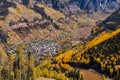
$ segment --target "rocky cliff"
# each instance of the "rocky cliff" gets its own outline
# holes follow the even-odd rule
[[[48,0],[50,1],[46,0],[8,0],[9,1],[16,2],[14,1],[21,3],[23,3],[25,5],[34,5],[36,3],[40,3],[45,4],[57,10],[63,11],[64,12],[69,11],[67,12],[76,13],[74,12],[78,13],[83,10],[87,12],[99,12],[97,11],[101,12],[99,11],[104,12],[110,12],[116,10],[120,7],[120,0]],[[6,0],[4,1],[5,2]]]
[[[45,1],[41,0],[37,0],[37,1],[41,1],[41,2],[53,7],[55,9],[60,10],[64,10],[69,11],[74,13],[74,11],[79,12],[77,11],[84,10],[88,12],[100,11],[105,12],[110,12],[119,8],[120,7],[119,4],[120,6],[120,1],[118,0],[48,0],[50,1],[44,0]]]

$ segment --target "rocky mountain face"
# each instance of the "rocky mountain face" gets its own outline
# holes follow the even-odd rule
[[[65,11],[71,11],[69,12],[75,13],[75,11],[78,12],[81,10],[84,10],[88,12],[94,12],[95,10],[95,12],[99,11],[106,12],[110,12],[119,8],[120,6],[120,0],[48,0],[50,1],[44,0],[45,1],[41,0],[37,0],[37,1],[41,1],[41,2],[46,4],[54,8],[55,9],[63,11],[67,10]]]
[[[21,3],[23,3],[25,5],[31,4],[34,5],[36,3],[40,3],[45,4],[53,8],[54,9],[59,10],[65,13],[69,12],[74,13],[78,13],[82,11],[82,10],[88,12],[101,12],[99,11],[104,12],[109,12],[113,11],[112,12],[116,10],[120,7],[120,0],[14,0],[14,1]],[[14,2],[13,1],[13,0],[7,0],[10,1]]]

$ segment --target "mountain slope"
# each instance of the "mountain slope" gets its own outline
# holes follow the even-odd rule
[[[120,77],[119,73],[120,65],[120,38],[119,40],[120,36],[120,28],[118,32],[118,33],[113,36],[110,37],[105,39],[102,42],[102,38],[106,38],[105,37],[106,36],[102,35],[103,37],[97,36],[96,38],[89,42],[82,46],[80,46],[80,45],[65,51],[65,52],[58,53],[61,55],[59,55],[54,58],[54,62],[58,64],[65,63],[63,64],[68,64],[76,68],[76,67],[78,68],[93,69],[100,73],[104,74],[112,78],[114,78],[114,80],[118,80]],[[108,36],[114,34],[112,33],[116,33],[116,30],[115,32],[114,31],[111,33],[109,32],[103,33],[106,34],[104,35],[109,34]]]
[[[95,35],[99,34],[101,32],[108,30],[115,30],[119,28],[120,26],[120,9],[117,10],[111,14],[108,18],[101,22],[98,22],[96,27],[94,27],[93,32],[92,34]]]
[[[63,13],[59,12],[62,11],[66,10],[67,12],[71,11],[74,13],[76,13],[76,8],[78,12],[82,10],[86,10],[89,12],[87,9],[89,5],[95,3],[93,2],[98,2],[95,4],[91,6],[96,7],[96,6],[100,7],[100,3],[101,4],[105,6],[111,5],[110,7],[115,9],[110,9],[113,10],[118,8],[119,1],[108,1],[104,2],[97,0],[91,0],[86,1],[82,0],[79,1],[79,0],[72,1],[72,0],[61,1],[57,0],[51,1],[51,0],[47,2],[46,1],[34,0],[18,0],[20,1],[4,0],[6,1],[1,1],[0,20],[0,25],[2,26],[3,32],[5,32],[9,37],[8,43],[17,43],[19,39],[19,41],[20,43],[24,41],[28,41],[29,40],[38,38],[41,39],[45,38],[44,39],[65,38],[73,38],[77,39],[82,38],[88,38],[91,33],[91,30],[93,28],[88,26],[93,26],[95,23],[96,19],[90,18],[86,13],[81,17],[77,17],[77,15],[75,15],[65,16]],[[84,28],[82,32],[81,31],[81,27],[87,27],[89,28]],[[62,8],[58,11],[53,9],[60,8]],[[88,31],[88,34],[86,34],[87,29],[91,29]],[[81,33],[79,37],[78,33],[80,33]],[[93,12],[96,11],[98,10],[93,10]],[[115,3],[116,5],[112,4]],[[52,5],[51,6],[51,7],[48,6]],[[105,8],[107,9],[109,7]],[[41,3],[43,4],[38,4]],[[77,35],[74,34],[76,34],[77,32]],[[108,5],[106,5],[107,3]],[[3,9],[4,7],[4,11]],[[91,10],[90,8],[89,10]],[[15,35],[15,39],[14,37]],[[56,5],[56,8],[55,7]],[[71,7],[72,6],[74,7]],[[82,8],[83,7],[85,8]],[[70,13],[71,15],[71,12]],[[4,13],[6,14],[3,14]],[[86,32],[83,32],[84,31]],[[12,41],[13,40],[15,41]]]
[[[67,56],[67,54],[71,57],[70,59],[69,58],[65,58],[68,59],[68,61],[71,60],[71,58],[73,58],[74,61],[74,58],[70,56],[73,56],[74,55],[75,56],[75,59],[76,61],[79,61],[81,58],[80,58],[81,55],[87,52],[93,48],[97,47],[98,45],[106,41],[109,41],[109,39],[113,38],[113,37],[117,37],[117,35],[119,35],[120,32],[120,29],[118,29],[114,31],[110,31],[110,32],[103,32],[98,35],[98,36],[96,36],[93,40],[87,42],[85,46],[82,46],[82,48],[81,48],[77,46],[77,47],[74,48],[72,50],[69,50],[67,52],[65,52],[64,57],[60,57],[62,59],[63,58],[64,61],[64,57],[66,57]],[[63,54],[61,54],[62,56]],[[119,45],[119,43],[118,44]],[[102,49],[102,47],[101,48]],[[111,45],[112,46],[112,45]],[[80,49],[79,49],[80,48]],[[59,56],[58,56],[59,57]],[[57,58],[57,57],[56,57]],[[59,58],[58,58],[59,59]]]
[[[101,26],[105,27],[105,29],[115,30],[116,28],[120,27],[120,9],[119,9],[116,11],[104,21],[100,24],[98,25]]]
[[[58,11],[55,10],[47,6],[40,4],[36,4],[31,8],[28,7],[23,5],[16,2],[6,2],[4,3],[0,4],[1,8],[5,7],[5,11],[1,10],[0,19],[0,24],[2,32],[6,34],[8,36],[7,41],[8,44],[20,43],[24,41],[29,41],[33,39],[56,39],[64,37],[68,37],[72,34],[74,36],[72,33],[72,30],[76,28],[76,26],[77,28],[79,23],[74,21],[75,20],[71,19]],[[6,14],[4,16],[3,14],[6,10]],[[0,38],[2,41],[4,40],[0,37]],[[14,7],[13,5],[14,3]]]
[[[23,21],[28,20],[29,21],[33,21],[36,16],[37,18],[41,19],[41,15],[37,13],[34,12],[34,11],[27,8],[26,7],[19,4],[11,3],[12,2],[8,2],[1,4],[1,6],[2,10],[4,7],[4,11],[1,10],[0,18],[1,16],[0,21],[3,23],[0,23],[1,28],[3,32],[7,34],[9,37],[8,43],[12,43],[10,44],[17,43],[21,43],[22,42],[22,38],[21,40],[20,36],[17,35],[16,32],[13,31],[10,26],[20,22],[21,19],[23,19]],[[6,12],[6,13],[4,16],[3,13],[4,13]]]
[[[115,27],[114,31],[113,29],[107,30],[102,31],[101,34],[99,31],[99,34],[95,36],[92,40],[88,41],[85,44],[81,45],[83,46],[79,45],[73,48],[68,50],[64,53],[63,53],[58,56],[56,56],[55,61],[59,63],[67,63],[73,66],[77,67],[79,66],[85,68],[92,68],[98,71],[99,72],[101,72],[110,76],[110,77],[114,77],[115,80],[118,80],[120,78],[119,73],[120,65],[119,60],[120,62],[120,55],[119,57],[120,51],[120,28],[116,26],[113,27]],[[113,13],[114,16],[118,16],[119,18],[119,13],[115,13],[117,12]],[[110,21],[111,19],[110,17],[106,20]],[[117,18],[112,16],[113,20]],[[116,24],[114,25],[117,25],[117,22],[115,22]],[[107,27],[106,25],[105,28]]]

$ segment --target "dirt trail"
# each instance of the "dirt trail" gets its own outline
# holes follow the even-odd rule
[[[98,73],[91,69],[87,70],[83,69],[80,69],[81,73],[82,73],[83,77],[84,80],[103,80],[102,77],[102,75]],[[106,80],[112,80],[108,78],[107,78]]]

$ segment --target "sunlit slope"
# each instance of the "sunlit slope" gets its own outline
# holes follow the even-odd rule
[[[69,18],[66,18],[66,16],[60,12],[53,9],[49,7],[42,4],[35,4],[33,8],[30,8],[24,5],[20,4],[16,2],[17,3],[13,3],[16,6],[12,6],[10,5],[5,8],[6,12],[6,14],[4,15],[0,15],[0,26],[2,26],[2,28],[1,29],[7,34],[9,38],[7,40],[8,43],[13,44],[20,43],[24,41],[28,41],[32,39],[44,39],[48,38],[51,39],[55,38],[55,39],[60,37],[61,36],[70,37],[71,35],[73,36],[72,30],[78,27],[78,23],[73,20]],[[7,5],[6,3],[3,7]],[[7,3],[10,4],[12,4],[11,3]],[[4,10],[3,13],[5,13]]]
[[[16,7],[11,6],[10,3],[4,5],[8,5],[8,7],[6,7],[3,9],[7,11],[2,13],[6,13],[6,15],[0,15],[0,25],[3,32],[7,35],[8,35],[7,43],[10,44],[18,44],[22,42],[23,41],[19,35],[14,31],[12,30],[10,26],[14,24],[19,24],[20,20],[25,20],[29,22],[34,20],[36,18],[41,19],[42,18],[40,14],[35,12],[34,10],[30,9],[23,5],[17,3],[13,5],[16,5]]]
[[[101,72],[111,77],[114,77],[114,80],[118,80],[120,77],[120,75],[118,75],[120,67],[120,28],[118,28],[118,29],[110,31],[105,31],[101,33],[93,39],[92,40],[87,42],[83,45],[80,47],[78,47],[78,46],[65,51],[66,52],[61,52],[61,54],[55,57],[55,62],[60,63],[66,63],[72,66],[79,67],[88,68],[92,68],[98,71],[99,72]]]
[[[73,62],[75,58],[75,61],[79,61],[80,60],[80,56],[88,51],[92,48],[95,47],[100,44],[103,43],[103,42],[108,40],[114,37],[120,33],[120,28],[114,31],[103,32],[97,36],[92,40],[86,43],[85,46],[81,47],[83,48],[77,48],[79,47],[71,49],[66,51],[65,53],[61,54],[55,58],[55,59],[59,61],[59,60],[63,60],[63,63],[64,62],[68,62],[72,60]],[[65,59],[69,59],[66,61],[63,59]],[[74,54],[74,58],[73,56]]]
[[[82,44],[82,48],[79,48],[77,45],[77,48],[73,48],[69,50],[68,50],[63,54],[59,55],[61,56],[56,57],[56,61],[58,59],[59,61],[59,57],[64,61],[66,55],[69,55],[70,58],[67,59],[69,59],[68,62],[70,61],[77,62],[82,61],[81,59],[83,58],[79,57],[85,53],[89,53],[88,54],[91,52],[88,52],[94,48],[98,48],[98,50],[96,50],[96,51],[100,50],[104,50],[104,51],[102,52],[102,51],[100,52],[103,53],[105,53],[106,50],[106,54],[108,52],[112,50],[106,48],[110,46],[112,48],[116,50],[118,50],[119,47],[118,46],[120,45],[114,37],[115,37],[117,38],[120,32],[120,27],[119,29],[120,23],[119,25],[120,21],[120,9],[116,11],[104,21],[98,26],[101,26],[97,28],[99,29],[95,32],[98,34],[93,36],[95,37],[93,39],[88,41],[83,45]],[[116,49],[112,46],[115,46],[113,45],[109,42],[109,40],[113,41],[113,43],[117,46]],[[105,44],[100,46],[102,47],[97,47],[101,45],[100,44]],[[104,49],[103,48],[104,45],[108,45],[105,47],[104,48]],[[89,59],[88,62],[90,61]],[[117,42],[114,42],[115,41]]]
[[[87,43],[86,47],[85,45],[85,50],[87,50],[105,41],[115,36],[120,33],[120,28],[114,31],[103,32],[96,37],[91,41]]]
[[[45,13],[52,18],[52,19],[57,21],[62,18],[65,18],[65,15],[61,13],[60,12],[53,9],[47,6],[45,6],[41,4],[37,4],[38,7],[43,8]]]
[[[49,20],[45,18],[39,13],[35,11],[34,10],[34,9],[29,8],[23,5],[18,3],[14,3],[15,7],[14,7],[8,4],[12,4],[10,3],[7,4],[9,5],[9,6],[5,8],[6,12],[6,13],[5,17],[4,15],[0,15],[0,26],[2,26],[2,28],[1,28],[4,33],[8,36],[7,43],[10,44],[17,44],[23,42],[23,38],[25,40],[30,40],[36,38],[46,38],[48,36],[54,37],[55,35],[55,37],[59,35],[60,33],[60,31],[55,29],[54,25],[55,23],[57,27],[57,24],[56,23]],[[46,6],[43,6],[41,3],[41,6],[45,8],[44,14],[45,12],[50,18],[50,20],[53,16],[54,17],[53,19],[54,21],[58,21],[58,19],[63,18],[65,18],[65,16],[61,13],[57,11],[53,10],[53,9]],[[41,21],[40,24],[41,25],[36,25],[31,28],[30,26],[26,26],[28,27],[29,27],[29,29],[27,28],[22,28],[22,26],[25,26],[29,23],[31,23],[33,25],[36,20]],[[10,28],[13,28],[10,26],[14,26],[18,27],[18,31],[17,29],[16,31]],[[20,27],[21,24],[18,23],[22,23],[25,24]],[[39,29],[36,29],[35,26],[39,27]],[[50,13],[48,12],[51,12],[51,15],[49,15]],[[42,11],[41,7],[40,10],[41,11]],[[6,3],[5,6],[7,5]],[[58,16],[63,16],[61,17]],[[30,34],[27,33],[32,33]],[[4,11],[3,13],[5,13]],[[47,27],[49,28],[46,28]],[[45,29],[42,29],[43,28]],[[27,32],[28,31],[30,32]]]
[[[51,19],[53,23],[57,23],[55,24],[59,25],[59,27],[63,29],[65,32],[66,30],[66,32],[63,33],[65,34],[69,34],[67,33],[66,33],[68,31],[70,31],[72,29],[76,28],[78,25],[76,21],[75,23],[75,21],[70,19],[70,18],[66,16],[62,13],[59,11],[53,9],[49,7],[42,4],[37,4],[37,7],[34,8],[37,8],[38,6],[38,9],[41,9],[40,14],[42,14],[42,17],[46,17]],[[63,22],[59,22],[62,20],[63,20]],[[37,12],[39,12],[38,10]]]
[[[6,17],[4,22],[8,24],[10,21],[16,22],[23,18],[29,21],[33,21],[35,17],[36,18],[41,19],[41,15],[37,13],[33,10],[28,8],[23,5],[19,4],[16,4],[16,8],[12,7],[10,7],[8,8],[9,12],[9,13]]]

